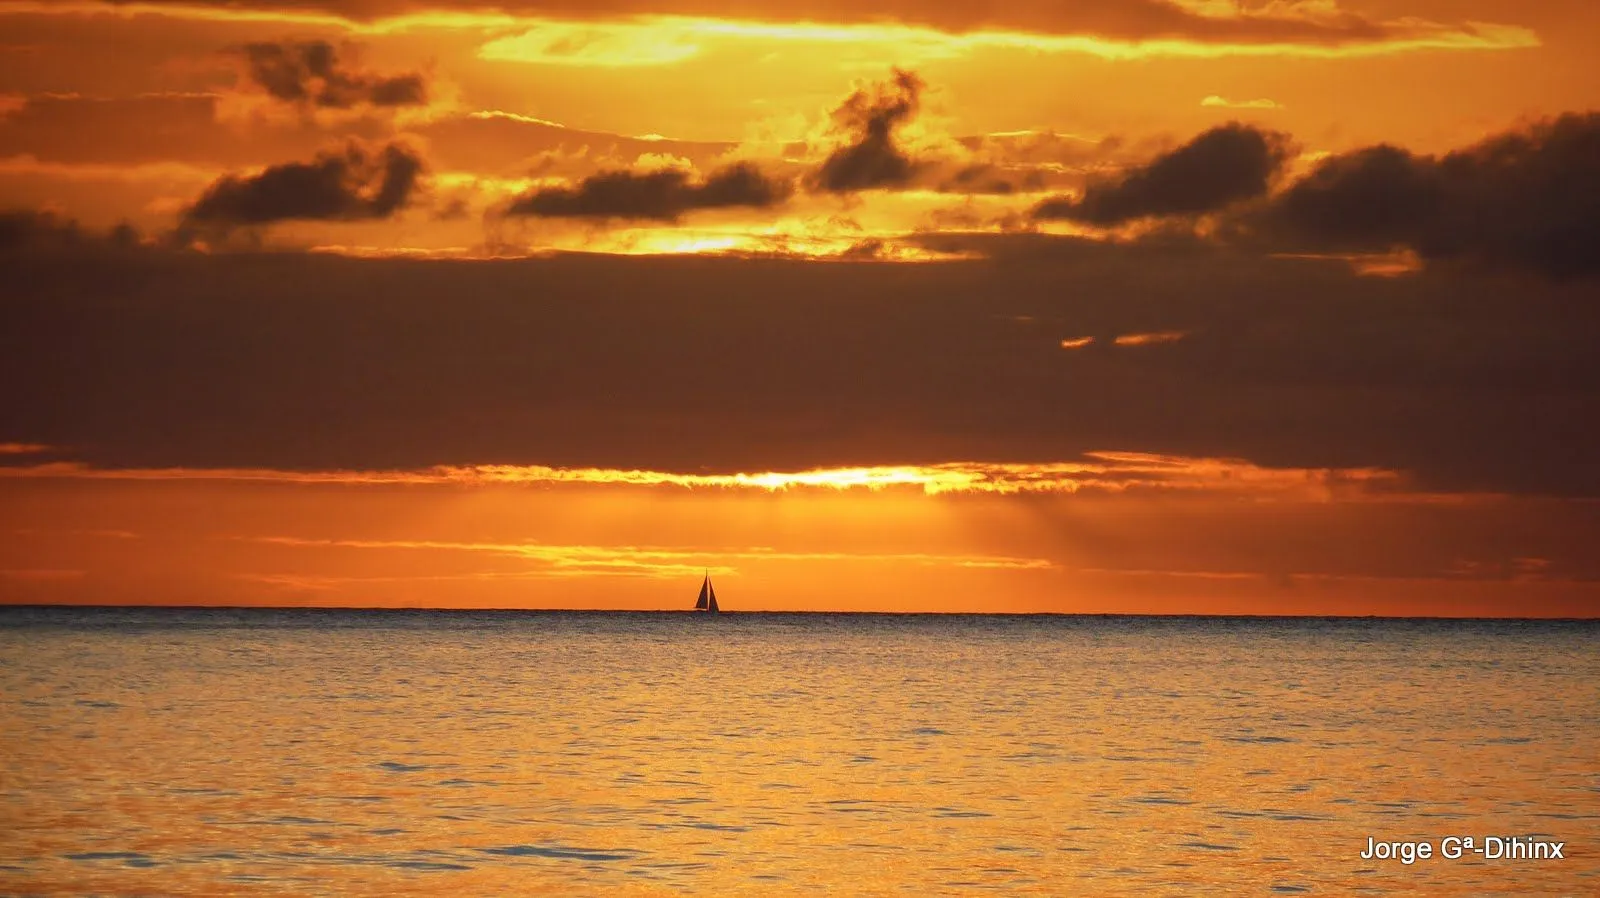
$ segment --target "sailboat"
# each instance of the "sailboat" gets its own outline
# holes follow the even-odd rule
[[[695,605],[695,611],[705,611],[711,613],[720,613],[715,592],[707,571]]]

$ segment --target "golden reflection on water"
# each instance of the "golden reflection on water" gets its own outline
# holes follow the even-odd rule
[[[1416,890],[1461,896],[1502,890],[1591,895],[1600,890],[1600,657],[1596,624],[761,615],[60,611],[0,610],[1,892],[37,894],[423,894],[936,893],[985,888],[1007,894],[1200,894],[1209,886],[1277,893]],[[1366,840],[1544,834],[1567,843],[1565,861],[1362,861]]]

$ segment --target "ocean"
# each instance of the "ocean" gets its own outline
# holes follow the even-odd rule
[[[28,895],[960,894],[1065,894],[1600,894],[1600,622],[1036,616],[0,608],[0,894]],[[1480,847],[1491,837],[1563,845],[1561,858],[1492,857]],[[1429,843],[1428,859],[1364,857],[1370,842]],[[1481,850],[1444,857],[1445,840],[1470,837]]]

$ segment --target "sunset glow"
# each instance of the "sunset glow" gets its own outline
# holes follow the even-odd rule
[[[636,470],[576,469],[504,465],[442,466],[413,471],[301,471],[211,468],[187,469],[98,469],[70,462],[0,468],[0,477],[175,481],[195,480],[358,485],[364,484],[465,485],[515,484],[534,485],[575,484],[781,491],[808,488],[843,490],[912,487],[928,495],[966,493],[1076,492],[1084,488],[1117,491],[1142,488],[1305,493],[1314,497],[1341,483],[1353,487],[1399,481],[1396,473],[1365,469],[1315,471],[1305,470],[1266,470],[1242,461],[1172,458],[1134,453],[1091,452],[1085,461],[1038,464],[958,462],[918,466],[882,466],[785,472],[697,474]]]
[[[707,570],[744,609],[976,610],[1028,611],[1589,616],[1597,613],[1600,478],[1587,453],[1600,407],[1594,213],[1600,140],[1600,17],[1589,2],[1147,0],[989,6],[910,0],[869,9],[816,1],[459,5],[381,0],[0,3],[0,250],[9,271],[0,294],[0,527],[0,602],[668,608]],[[822,588],[844,571],[874,586],[845,601]]]

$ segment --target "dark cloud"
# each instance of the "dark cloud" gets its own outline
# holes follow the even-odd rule
[[[1264,195],[1289,154],[1287,136],[1238,123],[1230,123],[1206,131],[1185,144],[1123,174],[1119,179],[1091,181],[1080,198],[1061,197],[1045,200],[1032,213],[1039,219],[1068,219],[1101,226],[1110,226],[1145,217],[1195,215],[1213,212],[1240,201]]]
[[[793,191],[790,183],[766,176],[753,164],[740,162],[723,168],[698,181],[684,170],[671,169],[642,173],[627,171],[605,172],[586,178],[575,187],[544,188],[515,199],[505,214],[515,216],[675,221],[689,211],[736,207],[769,207],[782,202]]]
[[[940,185],[944,192],[1006,194],[1014,192],[1018,187],[1015,183],[997,170],[995,166],[982,163],[975,163],[959,169]]]
[[[65,251],[70,252],[103,248],[127,249],[140,246],[140,235],[132,225],[126,223],[118,224],[106,232],[92,231],[81,227],[77,221],[48,211],[28,209],[0,210],[0,252],[42,252]]]
[[[808,180],[813,189],[839,193],[908,185],[921,166],[895,143],[895,131],[917,114],[924,82],[913,72],[895,69],[891,81],[858,89],[833,112],[836,130],[849,136],[850,142],[834,150]]]
[[[1245,218],[1240,225],[1264,240],[1318,250],[1379,251],[1408,246],[1427,260],[1476,262],[1492,266],[1533,271],[1557,278],[1600,275],[1600,113],[1567,114],[1442,156],[1420,156],[1392,146],[1372,147],[1326,159],[1316,169],[1276,197],[1268,208]]]
[[[1410,242],[1440,210],[1443,189],[1436,169],[1429,163],[1396,146],[1380,145],[1329,158],[1278,197],[1261,221],[1262,226],[1280,229],[1288,238],[1307,240],[1319,247],[1334,250],[1386,249]]]
[[[507,261],[367,260],[296,254],[105,253],[88,259],[26,252],[9,261],[0,310],[0,440],[74,447],[84,460],[102,465],[381,468],[451,463],[526,463],[687,471],[794,470],[815,465],[1061,459],[1102,448],[1246,459],[1271,466],[1400,468],[1428,487],[1600,496],[1600,471],[1591,458],[1600,418],[1600,306],[1587,282],[1507,284],[1445,270],[1392,279],[1356,277],[1339,263],[1270,258],[1190,243],[1113,245],[1024,234],[964,238],[992,259],[930,264],[878,263],[864,243],[849,264],[772,259],[574,255]],[[1110,344],[1117,335],[1183,330],[1185,339],[1130,351]],[[1095,336],[1093,346],[1064,352],[1062,339]]]
[[[985,194],[1000,195],[1080,184],[1083,176],[1069,167],[1105,158],[1117,150],[1117,141],[1089,141],[1041,131],[956,138],[951,146],[912,153],[897,140],[900,130],[919,114],[925,83],[916,73],[895,68],[889,80],[858,88],[832,112],[833,130],[847,141],[832,151],[821,165],[801,178],[809,190],[844,194],[873,189],[902,190],[916,189],[967,195]],[[808,149],[803,144],[785,148],[785,155],[803,155]]]
[[[416,190],[424,165],[419,154],[402,144],[392,143],[375,152],[353,141],[340,150],[324,152],[310,162],[292,162],[270,167],[255,176],[228,175],[212,184],[184,215],[185,228],[208,228],[260,225],[286,220],[356,220],[385,218],[404,208]]]
[[[855,242],[838,254],[837,258],[843,260],[870,261],[882,258],[886,247],[883,241],[879,239],[868,238]]]
[[[273,97],[286,102],[311,107],[345,109],[364,104],[388,107],[424,104],[427,99],[426,85],[421,75],[415,73],[386,76],[355,70],[342,65],[336,48],[328,42],[314,40],[297,42],[261,42],[248,44],[241,48],[249,78]]]
[[[0,250],[16,251],[47,247],[70,247],[82,242],[85,238],[76,221],[62,218],[48,211],[30,210],[0,210]]]
[[[966,194],[989,194],[1004,195],[1019,192],[1041,190],[1057,178],[1046,168],[1027,166],[1008,166],[980,161],[952,167],[948,174],[932,179],[932,186],[940,192]]]

